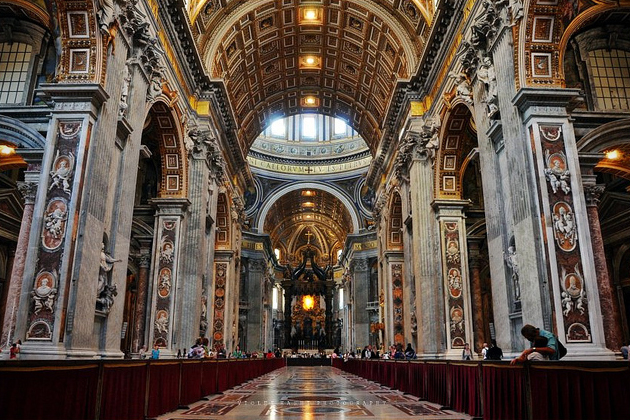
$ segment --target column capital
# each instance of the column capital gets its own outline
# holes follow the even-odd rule
[[[597,206],[600,200],[601,195],[605,192],[605,185],[601,184],[584,184],[584,188],[586,203],[587,207]]]
[[[17,182],[17,187],[24,199],[25,204],[30,205],[34,204],[37,192],[38,183],[34,182]]]
[[[145,253],[143,252],[137,259],[139,267],[144,268],[149,268],[150,266],[151,260],[151,256],[149,253]]]

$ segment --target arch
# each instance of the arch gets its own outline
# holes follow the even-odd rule
[[[262,206],[256,221],[256,227],[261,230],[263,226],[269,211],[274,203],[282,196],[290,192],[303,189],[318,189],[334,195],[340,200],[348,211],[352,222],[353,232],[359,232],[360,228],[359,220],[359,216],[356,211],[355,207],[347,195],[343,190],[322,182],[306,182],[300,181],[285,186],[271,194],[265,201]]]
[[[435,191],[438,198],[462,199],[464,173],[469,161],[469,154],[477,145],[476,131],[473,115],[468,105],[463,102],[458,102],[445,116],[442,128],[441,141],[439,152],[436,157],[435,168]]]
[[[577,148],[579,153],[598,153],[606,151],[609,148],[619,145],[629,143],[630,139],[630,118],[624,119],[608,123],[600,126],[593,130],[583,137],[577,143]]]
[[[614,10],[618,10],[619,7],[615,1],[615,5],[605,4],[598,4],[586,10],[575,18],[566,28],[558,45],[559,57],[559,77],[564,81],[565,79],[564,60],[566,52],[570,39],[591,20],[600,15],[608,11]]]
[[[197,13],[193,22],[201,28],[207,25],[207,30],[198,37],[202,58],[212,78],[224,81],[229,100],[232,104],[239,131],[238,135],[248,147],[272,119],[311,111],[347,119],[350,125],[363,136],[371,150],[375,151],[382,132],[381,121],[385,120],[388,102],[396,88],[397,81],[410,79],[416,70],[428,28],[422,9],[416,3],[406,2],[404,8],[372,1],[345,0],[308,5],[294,1],[290,6],[268,0],[253,0],[230,7],[214,7],[211,18],[198,13],[204,6],[195,9]],[[320,10],[320,20],[316,23],[303,24],[302,11],[307,5]],[[325,29],[316,32],[309,29],[314,25],[322,25]],[[315,64],[305,64],[307,56],[316,57]],[[358,90],[359,85],[368,86],[360,91],[372,92],[367,97]],[[404,13],[409,8],[414,10],[411,16]],[[313,102],[306,102],[307,97],[313,97]]]
[[[3,3],[7,4],[14,5],[19,8],[30,18],[36,21],[43,26],[50,30],[51,28],[51,17],[50,12],[47,8],[47,4],[52,2],[45,2],[42,0],[29,1],[13,0],[3,0]]]
[[[156,136],[154,139],[157,143],[159,148],[161,168],[161,187],[157,195],[162,198],[167,197],[186,197],[188,185],[188,162],[180,123],[177,115],[168,104],[159,99],[148,109],[147,118],[149,125],[145,128],[156,129]]]
[[[2,115],[0,115],[0,137],[16,146],[19,149],[44,149],[46,140],[40,133],[16,119]]]

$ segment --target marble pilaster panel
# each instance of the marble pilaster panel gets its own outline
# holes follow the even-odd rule
[[[460,357],[461,351],[466,343],[470,343],[473,337],[472,324],[470,279],[467,262],[468,258],[465,223],[463,210],[469,202],[453,200],[440,200],[433,203],[437,213],[437,217],[440,224],[441,240],[441,255],[444,290],[445,311],[444,315],[448,326],[447,331],[447,353],[452,357]]]
[[[156,344],[168,353],[175,352],[174,341],[175,312],[176,306],[175,295],[180,286],[179,272],[182,249],[182,227],[185,211],[191,203],[186,199],[164,198],[151,199],[151,204],[157,207],[155,230],[152,279],[153,285],[153,291],[151,317],[151,344]]]

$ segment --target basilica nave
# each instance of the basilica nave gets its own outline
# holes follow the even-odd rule
[[[477,354],[493,338],[509,358],[529,346],[520,331],[528,323],[556,334],[568,350],[567,360],[615,360],[630,339],[630,234],[628,220],[630,97],[630,3],[604,0],[368,0],[142,0],[46,1],[4,0],[0,2],[0,306],[2,358],[13,342],[21,341],[20,359],[123,359],[157,346],[162,358],[173,358],[204,336],[212,348],[251,353],[275,350],[304,353],[356,352],[371,344],[376,350],[410,343],[420,359],[459,359],[467,342]]]

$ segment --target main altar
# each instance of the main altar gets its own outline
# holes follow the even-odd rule
[[[285,316],[284,331],[286,347],[289,347],[300,352],[332,348],[333,328],[332,315],[334,284],[331,267],[321,268],[315,260],[315,253],[311,247],[307,247],[302,253],[302,262],[294,269],[287,267],[282,285],[285,292]]]

